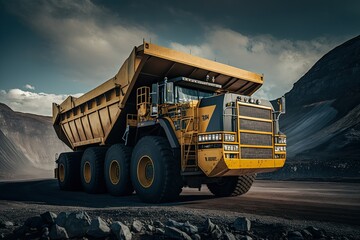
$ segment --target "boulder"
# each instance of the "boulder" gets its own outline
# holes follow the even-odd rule
[[[85,236],[91,223],[91,219],[87,213],[83,211],[79,211],[81,212],[74,212],[68,215],[65,225],[65,228],[70,238],[81,237]]]
[[[253,240],[253,238],[247,235],[245,236],[243,236],[239,239],[242,240]]]
[[[177,228],[181,228],[183,225],[184,224],[171,219],[168,219],[167,223],[165,224],[168,226],[174,227]]]
[[[325,236],[324,232],[321,230],[315,227],[311,226],[307,227],[306,230],[307,230],[311,233],[313,237],[318,239],[320,238],[324,238]]]
[[[288,231],[287,238],[289,240],[302,240],[304,239],[301,233],[297,231],[290,231],[289,233]]]
[[[207,219],[203,224],[203,231],[209,233],[210,233],[215,229],[216,225],[213,223],[212,223],[210,219]]]
[[[48,227],[44,227],[42,231],[41,240],[50,239],[49,234],[49,228]]]
[[[24,236],[28,231],[29,233],[30,228],[28,226],[24,225],[22,226],[21,226],[13,230],[13,235],[14,233],[15,238],[20,238],[21,240],[22,236]]]
[[[111,230],[110,229],[106,222],[101,218],[99,217],[95,218],[97,219],[92,220],[87,232],[87,235],[96,238],[104,238],[110,235]]]
[[[154,232],[155,231],[155,227],[149,224],[146,225],[146,230],[150,232]]]
[[[192,235],[198,233],[198,227],[194,225],[193,225],[188,221],[184,222],[186,223],[182,223],[172,220],[173,219],[169,219],[167,223],[167,226],[174,227],[180,229],[180,230],[185,232],[190,235]]]
[[[171,239],[191,240],[191,237],[186,233],[174,227],[165,226],[165,233],[166,237],[170,238]]]
[[[30,228],[33,229],[41,230],[44,224],[45,224],[40,216],[34,216],[36,217],[32,217],[28,218],[25,222],[25,225]]]
[[[215,227],[211,233],[212,238],[217,239],[221,239],[223,235],[222,231],[221,230],[218,225],[215,225]]]
[[[68,239],[69,237],[67,233],[66,229],[56,224],[53,224],[51,228],[49,234],[50,239],[55,239],[53,240],[62,239]]]
[[[226,240],[236,240],[236,237],[230,232],[225,231],[225,233],[223,235],[223,239]]]
[[[181,229],[187,233],[191,235],[193,234],[197,234],[198,232],[198,227],[194,225],[193,225],[188,221],[186,221],[183,225]]]
[[[69,212],[61,212],[57,217],[55,221],[55,222],[58,226],[65,227],[66,221],[67,219],[70,214]]]
[[[312,239],[313,238],[312,234],[307,230],[305,229],[301,231],[302,236],[306,239]]]
[[[110,227],[111,229],[111,230],[116,237],[116,239],[121,240],[130,240],[132,239],[132,235],[129,228],[124,224],[121,222],[117,221],[117,222],[112,223]]]
[[[14,223],[13,223],[10,221],[0,221],[0,228],[9,228],[14,227]]]
[[[55,213],[47,211],[47,212],[44,213],[40,215],[44,223],[51,224],[55,223],[55,221],[57,217],[57,215]]]
[[[239,217],[234,221],[233,225],[235,230],[237,231],[241,231],[245,232],[246,231],[250,231],[251,225],[251,224],[250,220],[244,217]]]
[[[165,234],[165,230],[162,228],[155,228],[155,233],[161,235]]]
[[[158,228],[164,228],[165,226],[162,222],[158,221],[155,221],[154,224],[155,227]]]
[[[199,234],[195,234],[190,237],[194,240],[201,240],[201,236]]]
[[[143,224],[142,222],[138,220],[134,220],[132,224],[131,229],[136,233],[137,233],[141,232],[143,228]]]

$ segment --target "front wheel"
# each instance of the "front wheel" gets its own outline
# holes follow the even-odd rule
[[[248,175],[229,177],[224,177],[218,182],[206,184],[211,193],[218,197],[225,197],[242,195],[248,192],[252,185],[255,179],[256,174],[250,174],[252,175]]]
[[[180,161],[173,155],[173,152],[166,138],[155,136],[147,136],[140,139],[133,150],[131,164],[131,179],[135,190],[140,199],[145,202],[155,203],[172,201],[177,199],[181,191]]]

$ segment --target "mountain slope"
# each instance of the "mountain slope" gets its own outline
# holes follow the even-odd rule
[[[54,167],[55,154],[60,152],[69,151],[70,149],[58,139],[53,129],[51,119],[50,117],[41,116],[30,114],[15,112],[4,104],[0,103],[0,113],[1,149],[2,153],[0,156],[1,170],[6,169],[13,170],[11,172],[20,173],[23,166],[29,167],[30,166],[37,169],[48,170],[52,170]]]
[[[31,167],[31,165],[29,161],[25,155],[5,136],[1,130],[0,131],[0,143],[1,141],[0,148],[0,177],[1,179],[6,178],[8,178],[16,172],[22,172],[22,169],[26,169],[30,167]]]
[[[295,83],[292,90],[285,94],[287,102],[287,113],[281,117],[281,130],[287,134],[288,140],[288,159],[285,169],[277,174],[283,174],[291,172],[294,176],[298,175],[305,176],[322,176],[331,177],[335,176],[348,177],[360,176],[360,167],[358,161],[360,157],[360,35],[331,50],[321,58],[306,74]]]

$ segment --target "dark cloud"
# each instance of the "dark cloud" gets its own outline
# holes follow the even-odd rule
[[[231,1],[227,0],[189,1],[116,1],[85,0],[79,1],[36,0],[32,1],[20,0],[6,1],[0,0],[0,50],[2,54],[0,61],[0,89],[3,99],[14,101],[13,106],[19,106],[24,103],[30,104],[35,112],[40,101],[37,97],[42,92],[50,99],[61,99],[69,93],[86,92],[114,75],[130,52],[133,46],[141,44],[143,37],[157,44],[170,47],[249,70],[265,74],[266,83],[258,95],[271,98],[279,96],[290,89],[295,81],[319,58],[336,45],[360,33],[360,2],[354,0],[338,2],[332,1]],[[32,94],[27,91],[20,102],[9,96],[19,92],[27,84],[37,87]],[[38,112],[50,111],[41,109],[39,104]]]
[[[360,2],[355,0],[336,1],[322,0],[315,1],[311,0],[295,1],[282,0],[272,1],[263,0],[259,1],[244,1],[226,0],[218,1],[214,0],[202,1],[190,1],[186,0],[178,1],[120,1],[108,1],[94,0],[97,4],[102,5],[110,9],[120,17],[139,23],[144,24],[149,28],[158,30],[163,26],[164,30],[168,29],[165,25],[171,28],[181,29],[185,34],[173,33],[179,39],[184,42],[196,38],[199,29],[203,26],[219,25],[249,35],[270,34],[276,37],[296,40],[300,39],[305,40],[327,35],[331,36],[344,35],[353,36],[359,34],[360,20]]]

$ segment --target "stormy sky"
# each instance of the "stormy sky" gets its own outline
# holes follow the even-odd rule
[[[129,54],[134,46],[142,44],[143,38],[153,43],[252,71],[265,74],[265,84],[255,95],[259,97],[272,99],[280,96],[291,89],[293,84],[321,57],[334,47],[359,34],[360,26],[360,1],[343,1],[235,1],[226,0],[218,1],[103,1],[93,0],[73,1],[69,0],[57,1],[53,0],[13,1],[0,0],[0,102],[5,103],[15,110],[51,116],[51,102],[60,102],[70,95],[79,96],[115,75],[124,60]]]

